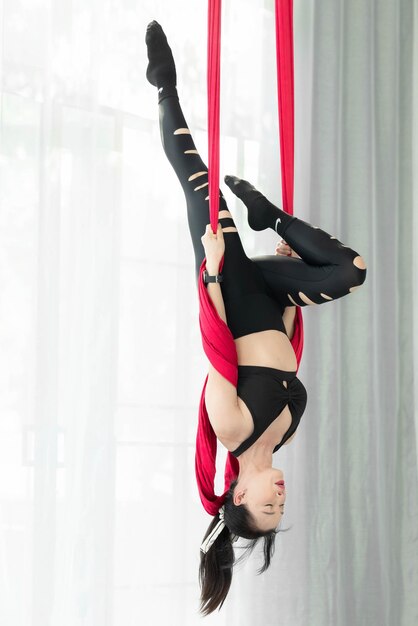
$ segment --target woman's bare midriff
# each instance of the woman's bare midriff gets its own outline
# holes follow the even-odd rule
[[[296,371],[297,367],[296,357],[290,341],[286,334],[277,330],[265,330],[240,337],[234,340],[237,352],[238,361],[238,365],[252,365],[270,367],[287,371]]]

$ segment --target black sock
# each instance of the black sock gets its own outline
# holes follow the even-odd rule
[[[176,74],[176,70],[173,56],[165,34],[159,23],[154,20],[148,25],[145,38],[147,49],[149,62],[146,72],[146,76],[149,82],[158,88],[158,102],[169,96],[177,96],[176,83],[177,79]]]
[[[225,182],[230,188],[233,193],[243,201],[247,208],[248,212],[248,223],[253,230],[263,230],[269,227],[283,237],[287,228],[295,218],[280,209],[271,203],[266,197],[247,181],[234,176],[225,176]]]

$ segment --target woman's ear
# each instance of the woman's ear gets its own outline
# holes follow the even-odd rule
[[[245,497],[246,491],[245,489],[236,489],[234,493],[233,500],[234,505],[238,506],[242,504]]]

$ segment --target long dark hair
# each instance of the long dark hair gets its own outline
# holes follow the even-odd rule
[[[233,567],[235,559],[232,543],[231,534],[250,540],[240,560],[250,554],[260,539],[264,536],[264,563],[257,573],[261,574],[269,567],[275,548],[275,537],[278,530],[260,531],[256,526],[256,521],[245,504],[235,505],[233,501],[233,493],[238,481],[232,482],[227,493],[224,505],[224,517],[225,527],[206,553],[200,552],[199,580],[201,589],[200,606],[200,612],[204,615],[208,615],[218,608],[222,607],[231,586]],[[205,540],[218,523],[220,518],[218,513],[211,522],[205,534]]]

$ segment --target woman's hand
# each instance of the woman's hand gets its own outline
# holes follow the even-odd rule
[[[286,241],[282,239],[282,240],[278,242],[276,246],[275,253],[276,255],[289,256],[300,258],[294,250],[288,245]]]
[[[225,252],[225,245],[223,233],[220,223],[218,223],[217,234],[213,234],[211,224],[207,224],[205,233],[201,238],[201,240],[205,250],[206,261],[206,265],[209,273],[218,271],[220,262]]]

